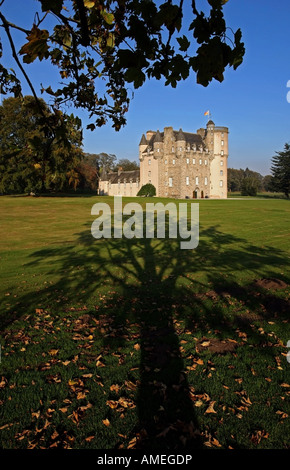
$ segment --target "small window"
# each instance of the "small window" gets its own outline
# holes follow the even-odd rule
[[[193,160],[193,164],[197,163],[196,162],[195,157]]]
[[[224,136],[224,132],[222,132],[221,135],[222,139]]]
[[[220,161],[220,166],[223,166],[224,164],[223,160]]]
[[[220,187],[223,187],[223,182],[224,181],[220,180]]]
[[[221,145],[224,146],[224,140],[221,140]]]
[[[224,151],[222,149],[221,151],[221,155],[223,156],[224,155]]]
[[[189,164],[189,158],[187,158],[186,161],[187,164]]]
[[[198,185],[199,184],[199,180],[198,175],[195,180],[196,181],[196,185]]]
[[[148,177],[151,177],[151,171],[148,171]]]
[[[179,150],[182,151],[183,150],[182,147],[179,147]]]
[[[208,183],[208,181],[207,177],[205,177],[204,184],[207,185]]]
[[[172,146],[172,151],[174,154],[174,146]]]
[[[223,176],[223,170],[220,170],[220,176]]]
[[[169,179],[169,187],[172,187],[173,185],[173,179],[171,176]]]
[[[165,164],[167,164],[167,159],[165,159]]]
[[[199,159],[199,164],[202,165],[202,159]]]
[[[206,161],[205,159],[204,164],[207,165],[207,160]]]
[[[151,165],[151,159],[149,159],[148,162],[149,165]]]
[[[172,162],[173,164],[174,166],[175,164],[175,160],[174,158]]]
[[[186,176],[186,185],[189,185],[189,178],[190,177]]]

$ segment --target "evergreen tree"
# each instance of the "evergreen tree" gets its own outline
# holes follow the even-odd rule
[[[276,155],[272,157],[272,165],[271,170],[273,178],[272,182],[274,189],[278,192],[283,192],[287,198],[289,198],[290,190],[290,144],[286,143],[284,147],[284,151],[276,152]]]

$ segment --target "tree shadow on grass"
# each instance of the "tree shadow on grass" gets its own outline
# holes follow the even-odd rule
[[[139,328],[140,366],[140,379],[137,402],[139,421],[134,431],[137,438],[137,448],[154,450],[171,450],[201,448],[203,444],[192,398],[194,383],[189,384],[182,355],[179,334],[179,321],[184,321],[187,328],[205,334],[211,329],[219,329],[221,339],[232,334],[238,323],[238,318],[232,322],[217,302],[229,292],[232,299],[244,300],[248,307],[254,310],[258,308],[257,299],[249,294],[249,286],[239,285],[231,276],[232,272],[248,270],[254,278],[275,276],[277,265],[287,269],[290,265],[283,252],[269,247],[260,248],[250,245],[243,239],[222,233],[215,226],[201,232],[199,247],[195,250],[181,250],[179,240],[163,239],[126,239],[94,240],[88,230],[79,233],[77,247],[68,246],[42,250],[33,253],[33,263],[40,263],[43,258],[51,261],[51,273],[54,269],[54,263],[61,267],[59,280],[47,289],[40,289],[35,295],[32,302],[30,296],[24,296],[18,306],[20,315],[22,306],[39,303],[45,308],[50,308],[49,299],[59,293],[61,302],[58,306],[59,311],[69,307],[77,292],[84,292],[82,298],[91,298],[97,293],[110,291],[110,305],[90,310],[90,315],[97,319],[106,317],[110,322],[111,330],[119,332],[118,343],[120,347],[126,345],[126,335],[135,324]],[[116,334],[103,336],[104,345],[116,345]],[[264,348],[262,354],[271,355],[271,350]],[[212,301],[208,302],[208,291],[213,293]],[[267,319],[273,313],[269,306],[267,313]],[[259,334],[250,330],[251,336]],[[272,302],[275,295],[271,293]]]

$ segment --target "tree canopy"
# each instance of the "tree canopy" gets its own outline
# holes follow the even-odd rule
[[[66,134],[66,140],[70,146],[65,145],[63,139],[57,139],[47,124],[47,119],[51,118],[51,113],[44,100],[39,100],[40,111],[38,105],[36,108],[34,98],[30,96],[5,99],[0,107],[0,193],[7,193],[40,192],[53,190],[57,191],[66,189],[70,186],[74,188],[78,185],[79,177],[76,169],[81,159],[82,153],[80,146],[82,142],[81,123],[79,119],[72,116],[62,115],[63,130]]]
[[[183,33],[185,5],[184,0],[155,1],[151,0],[37,0],[33,24],[25,26],[13,24],[0,9],[0,25],[10,44],[10,51],[22,74],[18,74],[0,64],[0,77],[1,91],[5,94],[11,92],[16,96],[21,95],[21,83],[23,79],[27,81],[35,98],[38,94],[32,85],[27,66],[36,60],[49,61],[59,72],[61,81],[57,89],[41,86],[41,91],[51,95],[55,110],[64,103],[72,103],[75,107],[87,110],[91,121],[87,127],[92,130],[97,126],[103,126],[109,119],[116,131],[127,122],[125,118],[132,95],[131,87],[140,88],[148,78],[165,79],[165,84],[175,87],[179,81],[187,78],[192,70],[196,76],[197,83],[206,86],[214,79],[223,81],[225,68],[229,66],[235,69],[242,63],[245,50],[240,29],[234,32],[225,23],[223,8],[227,0],[203,0],[203,10],[210,9],[208,14],[198,9],[195,0],[191,1],[189,24],[189,29]],[[19,58],[15,47],[13,33],[20,30],[24,36]],[[0,58],[2,55],[2,44],[0,40]],[[26,8],[24,2],[17,8]],[[6,0],[0,0],[1,8]]]

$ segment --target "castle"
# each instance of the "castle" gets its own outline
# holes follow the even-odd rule
[[[121,171],[103,174],[99,186],[99,194],[109,195],[136,196],[140,188],[147,183],[153,184],[156,189],[156,196],[172,198],[214,198],[223,199],[227,198],[228,127],[216,127],[213,121],[209,120],[205,129],[201,128],[194,133],[183,132],[181,128],[178,132],[171,127],[165,127],[164,132],[154,131],[147,131],[146,137],[143,133],[139,146],[140,171]]]

